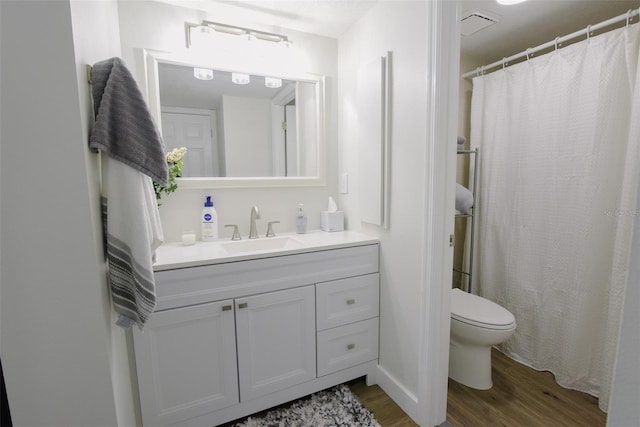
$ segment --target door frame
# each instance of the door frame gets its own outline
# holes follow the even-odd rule
[[[425,79],[428,102],[426,120],[427,135],[426,146],[426,165],[424,201],[425,205],[423,244],[426,256],[422,268],[421,312],[419,326],[419,365],[417,422],[422,426],[429,427],[441,424],[446,420],[450,326],[450,296],[453,250],[449,243],[454,227],[455,175],[455,142],[457,132],[460,44],[460,2],[456,0],[436,0],[427,2],[427,74]]]

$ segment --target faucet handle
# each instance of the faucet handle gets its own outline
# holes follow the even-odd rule
[[[238,225],[234,224],[228,224],[223,226],[226,228],[229,227],[233,227],[234,229],[233,234],[231,240],[241,240],[241,235],[240,237],[239,229]]]
[[[273,230],[272,224],[277,224],[281,222],[279,221],[270,221],[269,223],[268,221],[268,226],[267,230],[266,237],[275,237],[275,234]]]

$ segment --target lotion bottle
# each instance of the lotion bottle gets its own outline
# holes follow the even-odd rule
[[[296,219],[296,230],[298,234],[302,234],[306,233],[307,221],[307,217],[305,216],[302,203],[298,204]]]
[[[202,241],[213,241],[218,239],[218,224],[217,213],[211,200],[211,196],[207,196],[201,216],[201,231]]]

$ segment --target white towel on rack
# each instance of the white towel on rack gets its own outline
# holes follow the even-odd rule
[[[108,277],[114,309],[120,315],[116,325],[127,328],[136,322],[141,329],[155,309],[156,302],[154,276],[152,266],[156,249],[162,242],[163,236],[152,179],[162,184],[166,184],[168,173],[163,141],[134,78],[120,58],[112,58],[95,64],[92,70],[92,91],[96,119],[91,133],[89,145],[93,151],[102,152],[102,204],[104,240],[108,266]]]
[[[471,213],[471,209],[474,204],[474,200],[472,192],[460,184],[456,182],[456,189],[455,208],[463,214],[467,214]]]
[[[127,328],[136,323],[142,328],[154,310],[156,304],[155,287],[152,265],[155,257],[155,251],[163,241],[163,234],[152,181],[150,177],[131,167],[108,156],[102,156],[102,205],[110,288],[115,311],[120,315],[116,325]]]

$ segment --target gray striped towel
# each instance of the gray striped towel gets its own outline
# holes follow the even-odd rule
[[[102,207],[104,226],[105,250],[108,267],[108,279],[114,309],[119,315],[116,325],[127,328],[136,323],[142,328],[154,310],[156,302],[153,262],[155,251],[163,239],[162,231],[152,179],[166,185],[168,170],[162,139],[136,83],[129,71],[119,58],[112,59],[94,64],[92,72],[92,90],[96,119],[90,138],[90,149],[105,153],[102,157]]]
[[[123,62],[118,57],[96,63],[92,69],[92,93],[94,102],[95,120],[90,139],[90,148],[95,151],[105,151],[109,156],[126,164],[140,171],[162,185],[166,185],[168,176],[168,166],[166,160],[165,148],[160,134],[134,78]]]

